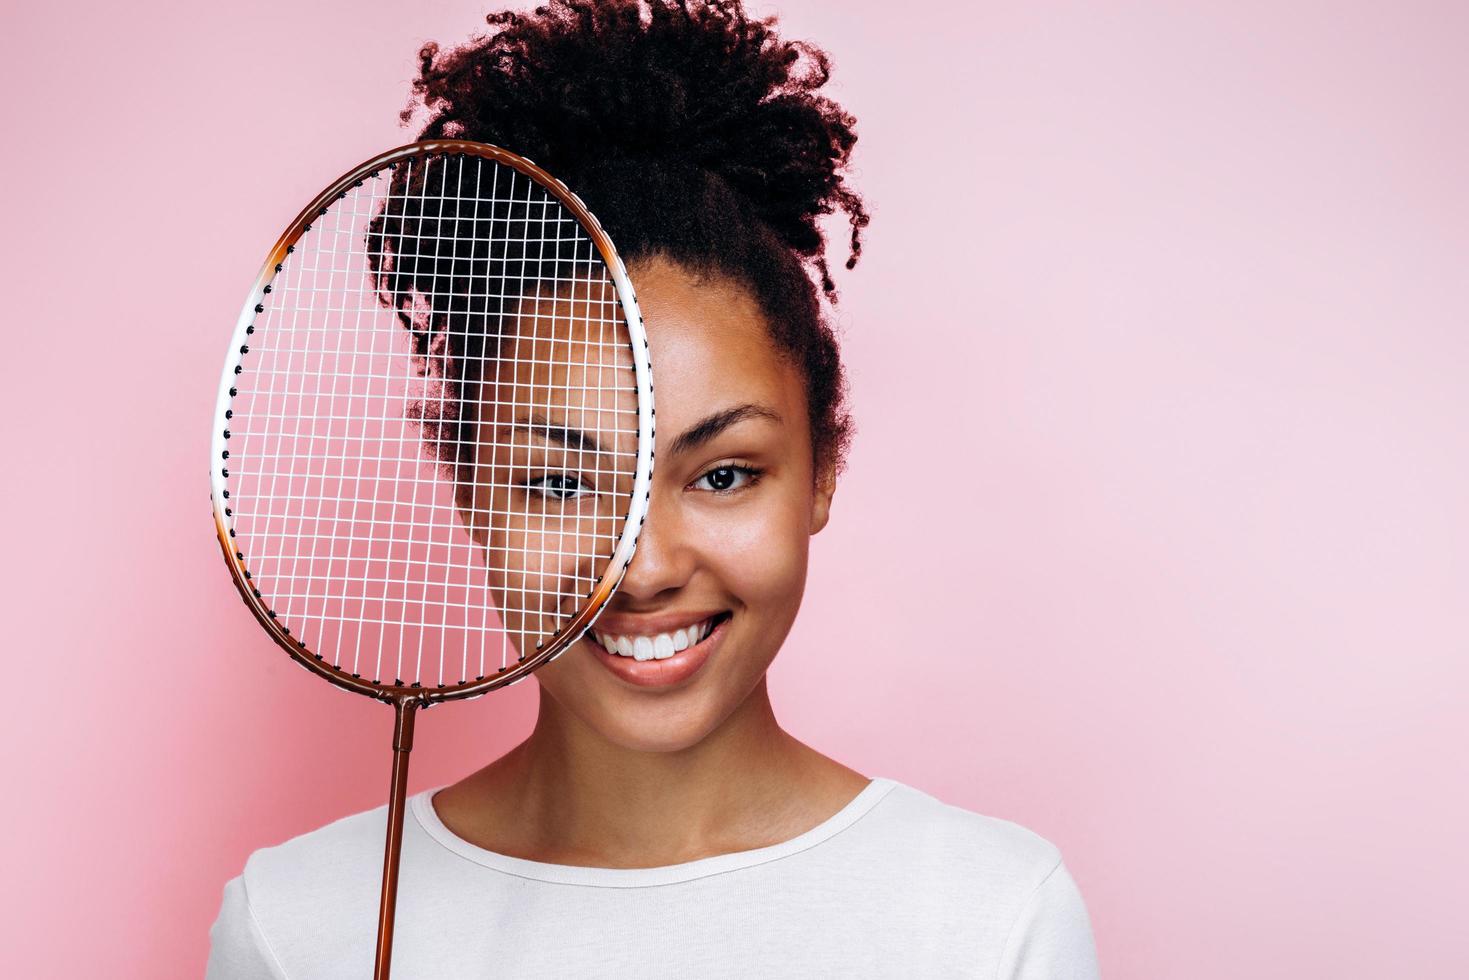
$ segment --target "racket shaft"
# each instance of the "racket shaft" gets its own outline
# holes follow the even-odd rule
[[[393,762],[390,792],[374,978],[378,980],[388,980],[390,973],[394,920],[406,800],[407,779],[417,702],[413,700],[395,701],[395,726],[393,742]]]

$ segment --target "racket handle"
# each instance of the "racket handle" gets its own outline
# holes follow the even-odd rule
[[[418,699],[400,698],[395,701],[395,724],[393,742],[393,761],[379,920],[374,980],[388,980],[390,971],[394,921],[405,806],[409,757],[412,746],[416,710],[419,705]]]

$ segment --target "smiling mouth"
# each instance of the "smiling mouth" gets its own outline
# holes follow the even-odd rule
[[[593,629],[587,634],[596,644],[609,653],[639,661],[668,659],[678,653],[702,643],[719,625],[730,618],[733,614],[727,612],[718,614],[703,621],[675,631],[649,635],[619,635]]]

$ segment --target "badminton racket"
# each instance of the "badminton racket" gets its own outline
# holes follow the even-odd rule
[[[632,286],[609,238],[577,196],[532,162],[488,144],[443,139],[416,143],[379,154],[333,182],[302,210],[269,252],[236,326],[222,375],[211,447],[211,489],[218,538],[236,587],[262,627],[300,666],[338,687],[394,706],[393,757],[375,965],[378,980],[389,976],[409,756],[417,709],[514,684],[571,647],[595,621],[628,568],[647,509],[653,461],[653,394],[646,339]]]

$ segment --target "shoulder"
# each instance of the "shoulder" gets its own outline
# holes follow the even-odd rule
[[[906,784],[896,783],[872,814],[873,852],[890,852],[898,865],[892,869],[912,891],[904,899],[944,922],[952,941],[963,935],[972,938],[974,962],[992,962],[987,958],[999,952],[994,975],[1007,979],[1056,978],[1094,980],[1098,972],[1088,911],[1057,845],[1018,823],[946,803]]]
[[[248,857],[243,872],[246,887],[252,895],[278,898],[311,881],[338,881],[346,865],[355,865],[368,855],[380,858],[386,827],[386,805],[349,815],[275,845],[259,848]]]
[[[910,858],[929,864],[952,867],[957,874],[980,876],[994,888],[1010,891],[1027,891],[1045,879],[1062,861],[1060,849],[1043,836],[1015,822],[952,805],[904,783],[896,781],[876,813],[880,830],[892,836]]]
[[[386,821],[386,806],[349,815],[279,844],[258,849],[249,855],[241,873],[226,884],[220,910],[212,930],[209,977],[280,976],[299,961],[301,949],[312,948],[324,955],[338,955],[332,944],[352,938],[360,925],[375,922]]]
[[[348,815],[276,845],[259,848],[248,857],[241,876],[253,909],[267,933],[289,932],[292,924],[319,918],[325,901],[344,915],[373,908],[378,898],[383,846],[387,821],[386,806]]]

